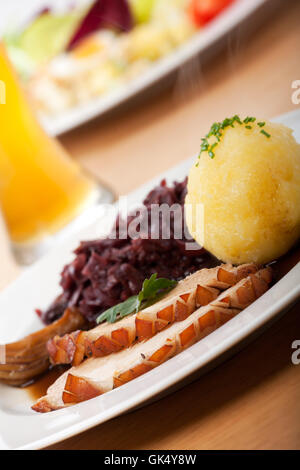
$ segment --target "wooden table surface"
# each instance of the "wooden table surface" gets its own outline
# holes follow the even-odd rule
[[[81,164],[113,188],[116,194],[125,194],[156,175],[197,152],[201,138],[212,122],[237,113],[242,116],[251,115],[267,118],[298,108],[292,102],[292,81],[300,78],[299,46],[300,42],[300,1],[287,0],[254,31],[249,36],[242,27],[225,42],[223,50],[203,65],[195,61],[179,71],[175,84],[138,101],[63,136],[60,140]],[[91,430],[52,447],[52,449],[300,449],[300,366],[291,364],[292,342],[300,337],[300,302],[294,308],[260,337],[228,361],[179,391],[139,410],[112,420]],[[2,235],[1,250],[0,287],[4,286],[19,273],[12,260]]]

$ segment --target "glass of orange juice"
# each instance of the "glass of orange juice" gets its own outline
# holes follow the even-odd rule
[[[91,178],[84,174],[82,170],[69,156],[57,140],[50,138],[41,127],[34,114],[19,83],[17,76],[7,57],[4,47],[0,42],[0,202],[2,211],[16,256],[21,263],[31,263],[42,250],[43,243],[58,232],[76,217],[88,206],[100,200],[104,194],[107,201],[107,190],[101,187]]]

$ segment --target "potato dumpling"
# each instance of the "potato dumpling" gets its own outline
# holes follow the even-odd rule
[[[188,182],[188,193],[186,199],[186,215],[188,228],[197,242],[222,261],[237,264],[249,262],[266,263],[279,257],[288,251],[300,236],[300,146],[295,140],[290,129],[282,125],[269,122],[259,124],[255,121],[250,123],[234,123],[234,127],[226,126],[221,132],[220,142],[214,147],[211,158],[206,150],[202,152],[198,161],[198,166],[194,165],[190,171]],[[203,226],[195,219],[197,204],[203,205]],[[210,145],[215,137],[209,137],[208,141]]]

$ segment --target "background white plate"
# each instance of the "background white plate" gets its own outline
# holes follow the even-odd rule
[[[204,52],[213,50],[224,36],[253,14],[258,8],[268,3],[270,7],[279,2],[275,0],[237,0],[202,30],[179,48],[162,59],[156,62],[144,73],[135,79],[119,87],[111,93],[95,99],[87,103],[71,109],[53,118],[45,116],[41,117],[42,124],[48,133],[56,136],[74,128],[96,117],[101,115],[131,98],[176,70],[185,63],[196,56],[200,57]],[[12,15],[16,24],[21,23],[26,19],[30,18],[33,12],[41,10],[42,6],[52,5],[57,8],[70,3],[68,1],[56,0],[22,0],[26,5],[26,9],[19,9],[19,0],[11,0],[0,5],[0,34],[11,22]],[[77,2],[86,4],[87,0],[77,0]]]
[[[49,445],[95,426],[140,404],[172,386],[221,355],[272,320],[300,296],[300,262],[288,274],[253,304],[229,322],[199,342],[155,369],[129,383],[106,394],[84,403],[45,415],[37,414],[30,410],[31,400],[27,391],[0,385],[0,449],[36,449]],[[83,239],[92,239],[107,232],[113,217],[103,216],[103,209],[99,207],[90,211],[83,226],[23,274],[0,295],[0,344],[15,340],[42,326],[33,309],[37,307],[45,308],[59,291],[58,285],[59,275],[63,265],[72,258],[71,251]],[[150,189],[164,177],[170,182],[176,179],[181,180],[185,177],[194,159],[194,157],[161,175],[129,195],[129,201],[133,204],[140,202]],[[275,119],[294,129],[296,138],[300,144],[300,112],[296,111]]]

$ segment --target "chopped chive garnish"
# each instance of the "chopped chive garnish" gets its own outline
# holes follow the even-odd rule
[[[217,122],[213,123],[209,131],[201,141],[200,152],[198,157],[199,159],[203,152],[207,152],[209,157],[213,159],[215,155],[214,149],[218,144],[220,142],[223,135],[223,130],[229,127],[235,128],[235,124],[244,125],[246,129],[251,129],[254,127],[248,124],[251,123],[255,123],[256,119],[255,117],[248,116],[242,121],[238,115],[234,115],[234,116],[230,118],[226,118],[221,122]],[[260,132],[268,138],[272,136],[262,129]],[[257,122],[257,125],[261,128],[265,126],[265,122]],[[214,138],[214,142],[210,143],[209,138]]]
[[[271,136],[270,134],[263,129],[259,132],[264,135],[268,138],[272,137]]]
[[[255,122],[256,118],[254,117],[246,117],[243,122],[246,124],[248,124],[250,122]]]

